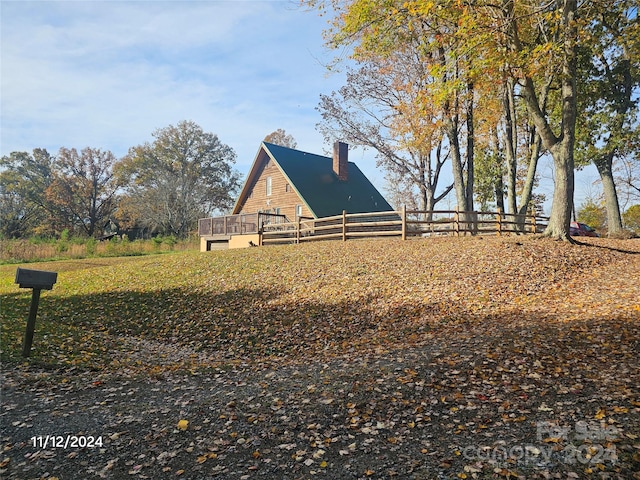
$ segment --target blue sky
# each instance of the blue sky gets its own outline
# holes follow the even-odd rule
[[[190,119],[234,149],[238,156],[236,168],[246,175],[264,136],[280,127],[295,138],[301,150],[320,154],[330,151],[315,127],[321,118],[316,109],[320,94],[336,90],[344,83],[341,74],[328,75],[326,66],[336,54],[324,47],[322,35],[329,19],[299,7],[295,0],[265,1],[229,0],[183,1],[55,1],[1,0],[1,120],[0,155],[42,147],[55,155],[61,146],[80,149],[88,146],[109,150],[121,158],[130,147],[152,140],[152,131]],[[374,152],[354,150],[349,155],[384,194],[384,174],[375,168]],[[593,193],[592,181],[598,176],[591,173],[577,175],[578,206],[586,192]],[[541,164],[544,185],[550,184],[550,172]],[[543,188],[551,199],[551,188]]]
[[[327,20],[288,1],[6,1],[2,0],[2,154],[42,147],[55,154],[61,146],[81,148],[89,146],[111,150],[117,156],[125,155],[129,147],[151,140],[153,130],[192,119],[206,131],[215,133],[238,154],[238,169],[242,171],[250,165],[264,136],[281,127],[294,136],[300,149],[321,153],[325,147],[321,135],[314,130],[319,117],[315,109],[321,93],[337,89],[341,82],[340,76],[328,76],[325,66],[334,54],[324,48],[321,36]]]

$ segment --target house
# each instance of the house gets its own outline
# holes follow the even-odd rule
[[[348,161],[348,145],[339,141],[334,144],[333,158],[313,154],[264,142],[260,147],[232,213],[236,214],[260,212],[284,215],[288,220],[293,221],[300,217],[318,218],[341,214],[343,210],[349,213],[361,213],[394,210],[354,163]]]
[[[394,210],[357,166],[348,160],[348,145],[339,141],[334,144],[332,157],[317,155],[269,143],[262,142],[230,217],[226,217],[224,226],[216,230],[216,219],[202,219],[199,228],[201,237],[208,237],[203,240],[203,250],[209,250],[217,232],[231,237],[233,233],[257,235],[256,221],[251,220],[251,215],[270,214],[272,218],[290,222],[303,218],[319,218],[349,213],[387,212]],[[259,239],[243,238],[242,244],[254,243],[259,244]],[[228,226],[231,222],[235,230],[230,231]],[[233,241],[229,237],[229,246],[233,246]],[[211,220],[204,228],[205,220]]]

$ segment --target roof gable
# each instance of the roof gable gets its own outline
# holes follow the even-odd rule
[[[316,217],[323,217],[341,214],[344,209],[349,213],[361,213],[368,212],[389,211],[394,210],[373,185],[353,162],[348,162],[348,180],[340,181],[333,170],[333,158],[322,156],[263,142],[250,171],[233,213],[239,210],[257,177],[260,165],[265,159],[264,155],[268,155],[277,165],[301,198]]]

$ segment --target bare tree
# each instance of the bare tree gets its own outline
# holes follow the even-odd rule
[[[416,96],[420,94],[417,70],[423,67],[408,53],[390,60],[364,63],[359,70],[348,70],[346,85],[330,95],[322,95],[318,108],[324,120],[317,126],[327,141],[340,137],[352,145],[370,148],[377,152],[377,165],[385,169],[388,176],[396,186],[404,184],[411,190],[416,189],[420,210],[433,210],[435,205],[448,194],[452,186],[441,188],[439,184],[443,167],[450,156],[443,140],[443,132],[433,114],[423,109]]]
[[[616,182],[619,186],[621,195],[623,208],[627,208],[631,204],[640,203],[640,157],[628,155],[626,155],[619,159],[616,165]]]

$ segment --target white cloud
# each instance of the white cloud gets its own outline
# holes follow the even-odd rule
[[[319,94],[337,88],[339,79],[326,79],[324,68],[317,59],[329,56],[323,51],[321,33],[326,24],[313,13],[297,10],[287,2],[202,1],[158,2],[88,2],[49,1],[45,2],[2,2],[2,154],[44,146],[54,153],[62,146],[81,148],[88,145],[111,150],[117,155],[123,155],[129,147],[150,140],[152,131],[186,119],[195,121],[236,150],[240,166],[248,167],[264,135],[278,128],[284,128],[298,139],[299,148],[320,152],[322,140],[313,128],[320,118],[315,109]]]

